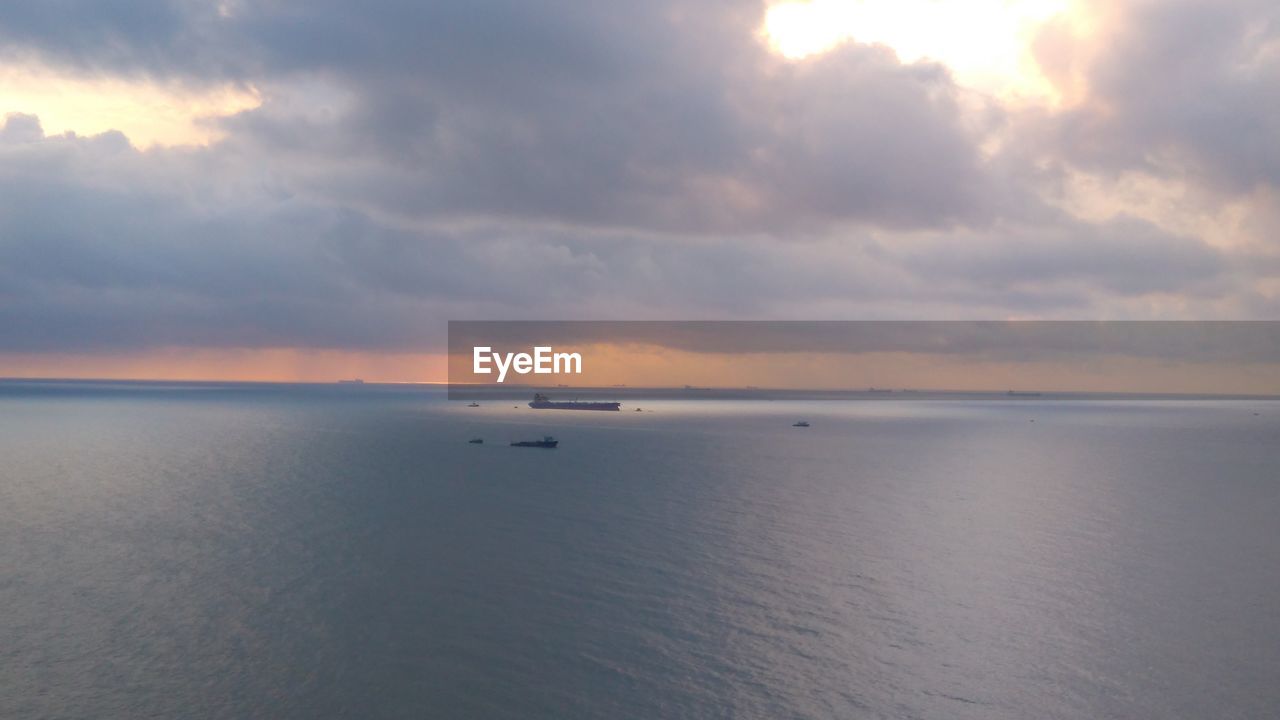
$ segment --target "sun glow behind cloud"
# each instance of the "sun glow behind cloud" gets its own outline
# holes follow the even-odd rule
[[[148,81],[115,77],[87,77],[64,74],[51,69],[28,65],[0,65],[0,115],[17,112],[39,116],[45,133],[52,135],[73,132],[79,135],[94,135],[111,130],[122,131],[140,149],[156,145],[205,145],[221,137],[220,130],[205,120],[231,115],[261,105],[261,98],[255,90],[228,85],[197,89]]]
[[[812,0],[808,2],[786,2],[771,6],[766,15],[763,32],[770,44],[781,54],[794,60],[825,52],[846,41],[887,45],[905,62],[932,60],[948,65],[962,85],[1004,96],[1053,98],[1053,88],[1043,79],[1029,51],[1037,30],[1046,22],[1069,15],[1076,3],[1071,0],[966,0],[962,2],[939,0]]]

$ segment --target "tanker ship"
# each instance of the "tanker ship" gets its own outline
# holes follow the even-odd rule
[[[598,411],[619,411],[621,406],[620,402],[591,402],[573,401],[561,402],[551,401],[545,394],[537,393],[532,401],[528,403],[530,408],[537,409],[593,410]]]

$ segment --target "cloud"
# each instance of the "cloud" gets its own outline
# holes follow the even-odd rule
[[[12,45],[42,54],[46,62],[211,83],[227,79],[266,84],[308,80],[347,100],[327,113],[307,113],[307,98],[287,104],[273,98],[225,123],[239,144],[304,156],[296,181],[332,199],[354,199],[375,209],[407,216],[511,217],[686,231],[738,231],[860,218],[903,226],[935,226],[982,214],[979,188],[985,182],[973,132],[959,120],[957,89],[943,67],[927,64],[903,65],[886,49],[850,44],[806,63],[790,63],[774,55],[756,34],[763,8],[755,3],[546,3],[349,3],[284,1],[246,5],[224,18],[204,6],[165,3],[143,17],[120,18],[101,8],[76,18],[61,4],[0,14]],[[50,31],[61,24],[70,28],[65,38]]]
[[[1182,255],[1166,253],[1165,240],[1148,227],[1105,229],[1090,241],[1104,252],[1099,261],[1073,262],[1075,242],[1090,229],[1066,227],[1040,236],[878,238],[864,231],[785,242],[769,236],[708,237],[516,224],[397,226],[351,208],[335,207],[289,191],[250,159],[206,149],[137,151],[116,133],[89,138],[57,137],[0,145],[0,315],[3,349],[13,351],[89,351],[177,345],[224,347],[299,346],[403,350],[441,347],[444,320],[452,318],[732,317],[946,316],[1009,310],[1009,297],[1050,314],[1087,310],[1099,290],[1130,295],[1184,289],[1196,281],[1211,285],[1226,270],[1213,252],[1182,238]],[[30,136],[31,118],[10,119],[2,136]],[[984,289],[993,283],[1025,286],[1013,294],[1008,287]]]
[[[18,144],[36,142],[44,139],[44,133],[38,117],[27,114],[14,113],[7,116],[5,124],[0,129],[0,143],[9,144]]]
[[[1124,3],[1111,9],[1104,31],[1092,37],[1072,38],[1061,25],[1048,27],[1040,43],[1040,62],[1053,69],[1078,61],[1086,95],[1081,103],[1055,120],[1064,152],[1068,159],[1086,166],[1115,171],[1138,169],[1162,175],[1177,174],[1227,194],[1248,193],[1260,185],[1277,186],[1280,179],[1280,92],[1280,5],[1258,0],[1178,0],[1171,2]]]
[[[764,6],[756,2],[650,3],[271,2],[42,3],[0,7],[0,40],[10,61],[187,86],[252,85],[262,105],[214,122],[226,137],[206,147],[135,148],[123,134],[45,136],[33,115],[9,115],[0,137],[0,351],[110,352],[152,347],[310,347],[401,351],[441,348],[446,318],[1266,317],[1280,306],[1270,283],[1280,272],[1265,240],[1232,248],[1133,211],[1086,218],[1059,207],[1052,188],[1063,172],[1145,172],[1228,193],[1277,184],[1274,138],[1274,10],[1242,1],[1204,20],[1205,5],[1185,2],[1129,8],[1109,27],[1126,45],[1090,54],[1086,98],[1065,109],[1014,110],[956,85],[945,65],[902,62],[888,48],[850,43],[794,62],[773,54],[758,34]]]
[[[1082,281],[1117,295],[1134,296],[1163,292],[1211,296],[1222,290],[1218,285],[1230,263],[1223,253],[1196,239],[1168,234],[1144,221],[1124,216],[1102,223],[1084,223],[1064,218],[1059,225],[999,227],[999,243],[984,242],[978,238],[951,238],[945,243],[931,243],[911,252],[906,262],[926,276],[951,273],[967,282],[985,283],[998,290]]]
[[[6,3],[0,13],[0,56],[7,59],[46,58],[55,64],[90,73],[166,76],[178,74],[191,81],[247,76],[247,69],[234,45],[236,39],[218,10],[218,3],[199,0],[56,0],[34,3]]]

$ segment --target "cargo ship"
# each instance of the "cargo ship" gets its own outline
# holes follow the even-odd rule
[[[561,402],[551,401],[545,394],[537,393],[528,405],[534,409],[554,409],[608,411],[620,411],[621,402],[591,402],[573,401]]]
[[[527,447],[553,449],[558,446],[558,441],[551,436],[545,436],[542,440],[526,441],[520,441],[509,443],[513,447]]]

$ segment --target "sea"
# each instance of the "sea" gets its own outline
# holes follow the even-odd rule
[[[10,720],[57,718],[632,718],[1139,719],[1280,717],[1280,402],[1259,398],[1171,398],[900,393],[795,397],[770,393],[725,398],[630,392],[618,413],[532,410],[516,399],[487,399],[474,407],[422,386],[0,381],[0,717]],[[556,449],[510,447],[547,434],[560,440]]]

